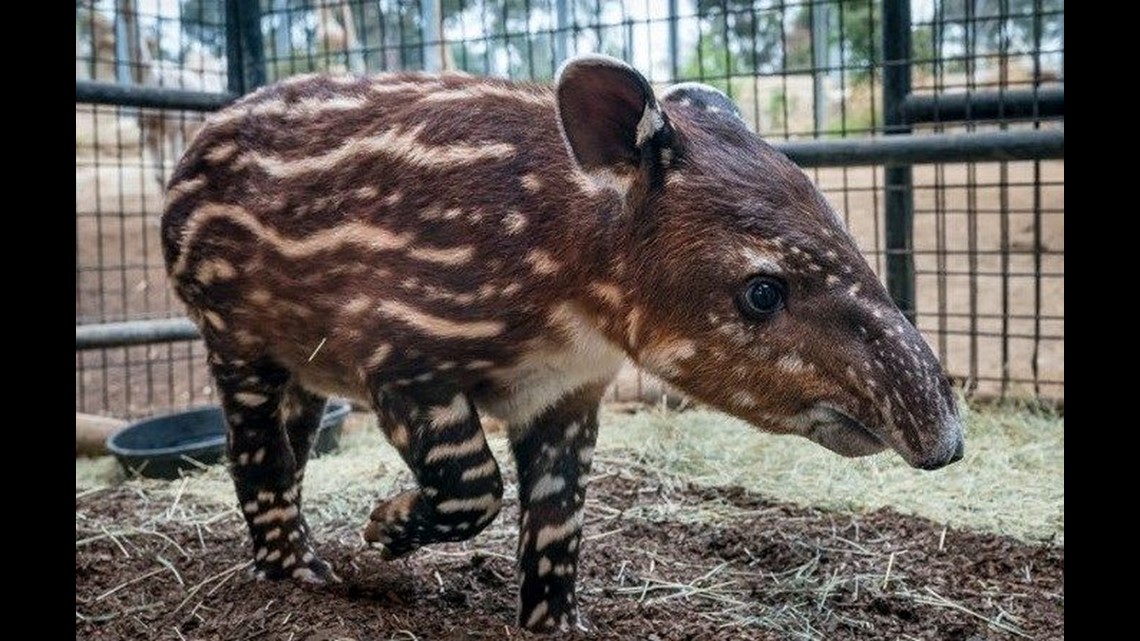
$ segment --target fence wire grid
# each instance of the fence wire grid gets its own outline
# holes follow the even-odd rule
[[[370,1],[240,0],[76,0],[76,327],[108,322],[181,317],[184,311],[167,286],[158,239],[164,180],[207,114],[201,110],[160,109],[137,102],[83,98],[80,85],[109,86],[132,92],[154,87],[219,96],[307,72],[370,73],[392,70],[448,70],[548,82],[565,58],[598,51],[628,60],[660,88],[679,81],[700,81],[719,87],[735,99],[750,126],[771,142],[995,131],[1063,130],[1064,4],[1062,0],[861,0],[640,0]],[[906,306],[953,378],[972,394],[985,397],[1030,397],[1059,403],[1064,400],[1064,160],[1044,159],[917,164],[903,172],[881,166],[814,167],[807,170],[844,219],[871,264],[886,281],[889,262],[904,258],[914,296]],[[76,351],[76,411],[132,417],[214,401],[203,347],[197,340]],[[900,175],[908,179],[909,239],[903,248],[891,242],[891,203]],[[631,369],[618,378],[612,398],[631,401],[661,394],[660,384]],[[893,14],[906,20],[901,58],[891,54],[894,37],[883,38]],[[909,76],[909,91],[893,98],[891,73],[903,68]]]

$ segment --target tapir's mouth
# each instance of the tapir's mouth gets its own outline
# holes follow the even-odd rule
[[[852,457],[866,456],[880,452],[888,448],[887,444],[862,423],[835,406],[825,403],[819,403],[809,411],[810,421],[806,435],[810,439],[832,451],[843,456]]]

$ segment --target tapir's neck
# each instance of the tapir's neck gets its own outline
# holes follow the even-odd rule
[[[610,342],[632,356],[636,356],[635,345],[631,344],[628,327],[633,306],[630,297],[637,268],[629,259],[630,235],[630,211],[622,196],[608,185],[596,186],[589,190],[581,190],[586,177],[578,173],[569,183],[568,189],[577,194],[572,205],[556,215],[564,226],[574,229],[575,234],[559,236],[560,252],[568,258],[564,293],[568,295],[564,299],[583,314],[588,322]]]

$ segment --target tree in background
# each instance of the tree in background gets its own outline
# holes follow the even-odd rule
[[[225,15],[224,2],[217,0],[182,0],[178,18],[185,39],[192,39],[202,44],[213,56],[220,57],[225,56]]]
[[[700,79],[727,89],[728,85],[722,80],[731,76],[770,75],[813,71],[812,22],[821,18],[815,3],[787,5],[783,2],[743,0],[695,0],[701,35],[697,49],[682,67],[681,79]],[[865,81],[881,56],[879,0],[844,0],[828,3],[827,60],[834,60],[849,75],[851,83]]]
[[[996,64],[1009,65],[1009,57],[1031,58],[1038,50],[1063,52],[1064,40],[1063,0],[941,0],[935,3],[932,29],[929,35],[931,44],[930,59],[936,52],[949,59],[938,63],[940,72],[965,72]],[[1063,71],[1063,53],[1043,55],[1036,66],[1044,68],[1045,75],[1061,75]],[[1001,72],[1004,77],[1008,70],[1003,68]],[[975,56],[994,53],[981,58]]]
[[[699,42],[691,57],[679,65],[678,80],[698,80],[715,86],[732,95],[732,88],[729,79],[734,76],[778,71],[784,54],[785,37],[782,18],[785,11],[772,7],[773,3],[754,2],[750,0],[696,0],[694,8],[699,26]],[[798,6],[791,11],[801,11]]]
[[[564,0],[565,16],[559,17],[557,0],[442,0],[442,10],[449,38],[448,55],[454,68],[477,74],[488,74],[535,80],[550,80],[561,61],[558,55],[561,46],[568,56],[576,51],[589,51],[629,58],[628,19],[625,4],[619,0]]]
[[[558,24],[558,0],[439,0],[440,20],[444,26],[443,66],[472,72],[548,80],[557,66],[559,52],[598,51],[629,59],[633,50],[630,10],[619,0],[566,0],[567,24]],[[261,2],[270,78],[320,69],[368,71],[424,68],[430,29],[425,20],[426,0],[265,0]],[[732,92],[728,78],[813,72],[812,24],[819,16],[820,1],[791,3],[781,0],[678,0],[682,33],[697,35],[696,45],[671,56],[668,51],[654,52],[658,59],[669,57],[678,79],[704,80]],[[1028,58],[1037,47],[1064,52],[1063,0],[933,0],[926,10],[934,15],[919,17],[912,34],[913,52],[920,73],[966,72],[965,54],[1003,52]],[[828,2],[827,59],[831,75],[840,74],[848,86],[872,79],[880,60],[881,0],[836,0]],[[225,54],[225,3],[221,0],[179,0],[177,16],[140,16],[142,27],[162,35],[157,57],[178,62],[188,47],[200,46],[218,59]],[[92,43],[92,15],[114,16],[118,0],[77,0],[77,70]],[[1063,52],[1041,65],[1060,74]],[[654,20],[660,20],[662,3],[653,3]],[[178,24],[172,35],[163,25]],[[935,63],[935,53],[947,59]]]

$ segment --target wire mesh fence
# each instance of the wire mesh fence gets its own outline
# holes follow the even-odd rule
[[[450,70],[546,83],[567,56],[595,51],[624,58],[660,87],[687,79],[709,83],[732,95],[750,126],[772,141],[1005,131],[1063,130],[1064,6],[1062,0],[829,0],[796,2],[771,0],[536,0],[348,1],[98,0],[76,2],[76,325],[182,316],[166,284],[157,235],[165,177],[205,116],[203,112],[131,106],[145,103],[80,97],[80,87],[163,88],[218,96],[305,72],[370,73],[397,70]],[[1064,160],[988,161],[896,166],[823,166],[807,169],[843,217],[871,264],[886,279],[892,261],[910,273],[912,315],[953,376],[973,394],[1064,400]],[[194,341],[83,350],[76,353],[76,410],[131,416],[212,400],[203,347]],[[659,384],[631,370],[618,379],[614,399],[659,395]],[[897,34],[884,30],[902,10],[902,57],[892,54]],[[900,202],[909,223],[900,246],[895,228]],[[897,93],[898,69],[905,70],[907,86]]]

